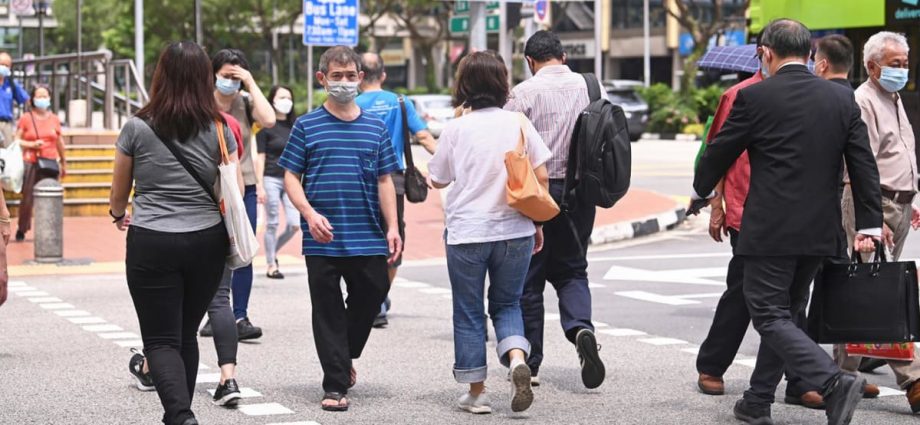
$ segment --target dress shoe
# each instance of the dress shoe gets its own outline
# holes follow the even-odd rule
[[[886,365],[888,363],[882,359],[863,357],[860,362],[858,367],[858,371],[864,373],[872,373],[878,368]]]
[[[828,421],[828,425],[846,425],[850,423],[858,403],[862,397],[866,381],[864,377],[860,376],[856,376],[846,373],[841,373],[828,392],[825,396],[826,408],[826,414]]]
[[[863,399],[870,399],[877,398],[880,394],[880,390],[878,386],[874,384],[869,384],[867,383],[864,388]]]
[[[917,385],[920,381],[916,381],[910,385],[907,390],[907,396],[912,412],[916,413],[920,412],[920,385]]]
[[[724,382],[722,378],[700,373],[698,380],[698,388],[703,394],[710,395],[724,395]]]
[[[789,394],[786,394],[785,399],[786,404],[795,405],[799,405],[807,408],[820,410],[825,408],[824,398],[816,391],[809,391],[799,396]]]
[[[736,401],[733,411],[735,417],[739,420],[752,425],[773,425],[774,423],[771,417],[771,410],[769,405],[758,406],[743,399]]]

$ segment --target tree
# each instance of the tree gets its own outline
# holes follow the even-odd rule
[[[277,82],[277,68],[283,63],[281,43],[276,46],[274,42],[274,34],[277,29],[290,26],[298,17],[302,11],[303,3],[289,0],[205,0],[209,10],[209,18],[225,16],[226,29],[245,30],[257,35],[264,44],[264,50],[270,52],[269,70],[272,75],[273,83]],[[228,10],[236,12],[228,14]]]
[[[688,0],[671,0],[674,7],[665,7],[668,14],[675,18],[680,25],[690,34],[694,42],[693,50],[685,60],[684,67],[684,73],[681,79],[681,92],[685,94],[689,93],[696,88],[696,76],[698,69],[697,63],[706,51],[711,38],[721,33],[734,25],[730,17],[744,18],[744,14],[750,4],[750,0]],[[727,7],[737,7],[736,13],[726,15]]]
[[[394,8],[392,15],[408,33],[415,47],[419,49],[425,61],[425,79],[427,89],[431,92],[437,92],[439,88],[437,81],[437,72],[435,61],[434,48],[446,38],[448,32],[450,15],[453,6],[453,2],[445,2],[434,0],[398,0]]]

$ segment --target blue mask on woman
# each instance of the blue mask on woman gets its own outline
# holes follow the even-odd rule
[[[879,83],[883,89],[890,93],[896,93],[904,88],[908,80],[909,75],[908,73],[908,69],[902,68],[897,68],[882,66],[881,71],[881,75],[879,79]]]
[[[46,98],[37,98],[35,99],[34,100],[34,106],[39,109],[46,110],[50,109],[51,103],[50,99]]]
[[[232,95],[238,92],[240,88],[240,81],[238,80],[228,79],[217,77],[216,82],[216,87],[219,92],[226,96]]]

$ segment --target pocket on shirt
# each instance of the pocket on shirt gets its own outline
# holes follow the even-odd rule
[[[377,178],[377,155],[372,152],[361,151],[359,154],[359,159],[361,168],[366,178]]]

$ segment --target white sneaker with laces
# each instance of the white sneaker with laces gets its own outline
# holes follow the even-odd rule
[[[476,414],[487,414],[492,413],[491,404],[487,394],[484,391],[477,396],[474,396],[467,391],[458,401],[458,405],[460,409]]]

